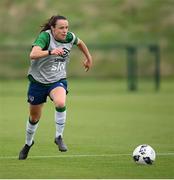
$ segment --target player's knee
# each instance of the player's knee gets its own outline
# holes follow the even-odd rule
[[[66,101],[62,100],[58,99],[60,100],[54,101],[56,107],[60,107],[61,108],[65,107],[65,102]]]
[[[56,107],[62,108],[65,107],[65,102],[63,101],[56,103]]]

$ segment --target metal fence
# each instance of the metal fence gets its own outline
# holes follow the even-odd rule
[[[141,45],[119,44],[89,44],[88,46],[90,50],[94,60],[94,65],[90,72],[88,73],[88,77],[105,78],[127,78],[128,89],[133,91],[138,89],[138,77],[149,77],[152,79],[154,79],[155,89],[158,90],[160,86],[160,50],[159,46],[155,44]],[[0,45],[0,78],[3,79],[18,78],[22,78],[26,77],[28,68],[30,64],[29,54],[31,47],[27,45],[16,46],[18,45]],[[72,77],[82,77],[86,75],[82,68],[80,68],[82,63],[83,57],[81,53],[77,52],[77,48],[74,48],[71,54],[71,59],[68,71],[68,75]]]

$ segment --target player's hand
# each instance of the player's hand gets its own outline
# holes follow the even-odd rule
[[[60,56],[64,54],[64,50],[61,48],[56,48],[51,51],[51,55],[59,55]]]
[[[83,66],[84,66],[86,73],[92,66],[92,60],[84,60],[83,62]]]

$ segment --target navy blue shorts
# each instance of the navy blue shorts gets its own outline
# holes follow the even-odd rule
[[[50,85],[45,85],[35,82],[30,82],[28,90],[28,102],[33,105],[38,105],[46,102],[47,101],[47,97],[48,97],[51,91],[52,90],[57,87],[63,87],[66,91],[66,95],[68,92],[67,87],[67,83],[66,79],[62,79],[64,80],[61,80]]]

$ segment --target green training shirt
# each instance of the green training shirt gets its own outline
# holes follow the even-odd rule
[[[59,41],[55,40],[51,32],[51,30],[49,30],[41,32],[34,42],[32,46],[39,46],[44,50],[52,50],[56,48],[63,48],[64,52],[64,54],[60,56],[54,55],[49,55],[46,57],[37,59],[37,60],[32,59],[31,62],[30,69],[29,67],[28,75],[30,75],[37,81],[44,84],[48,84],[53,83],[59,81],[59,80],[67,77],[67,65],[69,61],[69,57],[71,49],[72,49],[73,45],[77,45],[78,39],[72,32],[68,32],[65,41]]]

